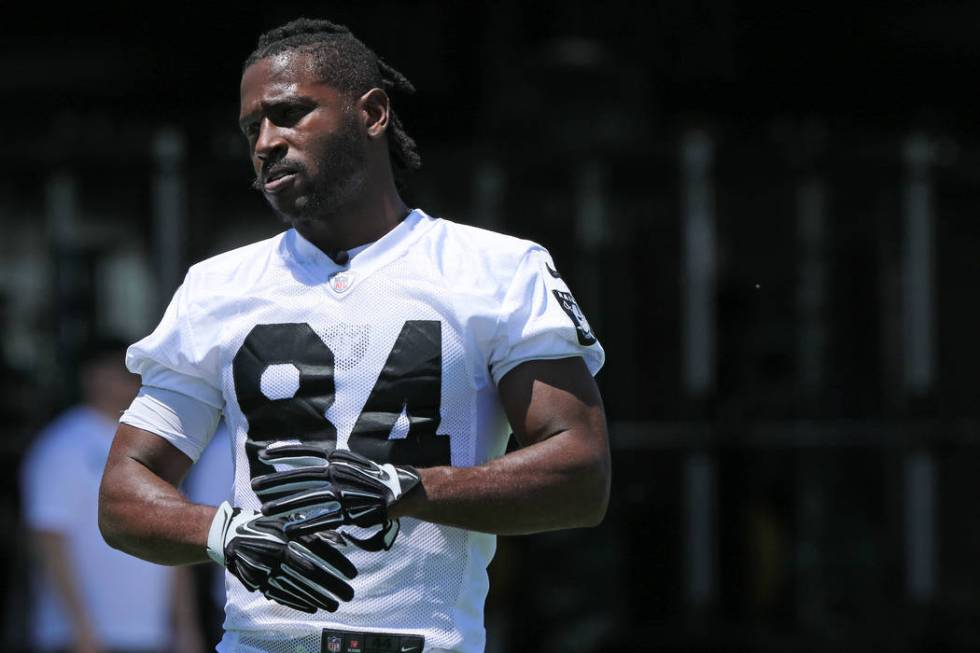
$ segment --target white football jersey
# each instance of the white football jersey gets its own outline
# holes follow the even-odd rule
[[[394,229],[340,266],[292,229],[272,238],[216,256],[191,267],[156,330],[129,348],[126,365],[149,385],[189,394],[223,411],[230,432],[235,466],[234,505],[258,511],[260,504],[250,487],[251,478],[274,470],[257,460],[258,449],[274,441],[316,441],[361,453],[376,461],[419,466],[476,466],[505,453],[509,429],[495,386],[508,371],[528,360],[581,356],[595,375],[605,355],[546,250],[535,243],[431,217],[416,209]],[[308,615],[266,600],[261,594],[248,592],[227,572],[228,598],[222,651],[320,652],[319,635],[323,628],[423,635],[426,648],[473,653],[484,649],[483,607],[488,587],[486,570],[495,550],[496,536],[405,518],[392,550],[373,554],[351,547],[344,549],[358,570],[354,599],[335,611]],[[160,434],[196,461],[211,434]]]

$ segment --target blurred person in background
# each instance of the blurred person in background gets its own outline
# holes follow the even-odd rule
[[[79,366],[83,403],[66,410],[41,432],[29,450],[20,471],[24,509],[38,568],[31,574],[33,602],[31,636],[34,650],[83,653],[179,651],[183,653],[201,653],[204,649],[188,570],[147,563],[110,548],[103,540],[97,524],[99,484],[119,415],[136,395],[138,379],[123,367],[124,342],[108,339],[85,348]]]

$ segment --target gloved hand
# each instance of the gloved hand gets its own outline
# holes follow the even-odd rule
[[[341,551],[347,544],[342,534],[327,530],[303,534],[288,534],[285,529],[286,518],[267,517],[253,511],[233,507],[225,501],[219,507],[209,531],[207,553],[214,561],[226,567],[250,591],[259,591],[268,599],[303,612],[314,613],[318,609],[334,612],[342,601],[350,601],[355,593],[348,581],[356,577],[358,571]]]
[[[382,526],[384,548],[390,548],[398,529],[397,522],[389,518],[388,510],[420,483],[419,471],[410,466],[381,465],[349,450],[335,450],[330,452],[310,444],[272,444],[258,453],[263,463],[286,469],[252,479],[252,489],[263,503],[261,512],[267,516],[289,516],[286,531],[290,534],[306,534],[323,529],[333,529],[343,525],[354,525],[362,527]],[[347,537],[363,548],[369,548],[368,540],[357,540]]]

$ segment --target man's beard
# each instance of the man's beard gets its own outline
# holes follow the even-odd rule
[[[291,171],[295,171],[309,183],[308,192],[294,201],[291,212],[286,213],[277,208],[270,198],[266,198],[284,223],[326,221],[337,214],[361,193],[366,181],[364,146],[356,125],[356,118],[352,115],[345,118],[343,126],[324,140],[313,154],[317,160],[318,173],[314,178],[305,164],[298,161],[287,160],[273,165],[286,165]],[[262,191],[263,184],[261,174],[253,183],[253,188]]]

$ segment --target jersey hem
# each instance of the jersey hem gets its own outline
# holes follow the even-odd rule
[[[191,459],[195,464],[203,452],[203,448],[199,450],[185,438],[177,438],[171,435],[158,432],[155,425],[143,421],[126,415],[123,415],[120,419],[120,423],[126,424],[153,434],[165,440]]]
[[[601,362],[594,371],[585,352],[567,352],[554,355],[532,355],[525,358],[510,360],[506,363],[497,367],[492,370],[492,375],[497,386],[505,375],[518,366],[524,363],[536,360],[558,360],[570,358],[582,358],[586,364],[592,376],[596,375],[601,367]]]

